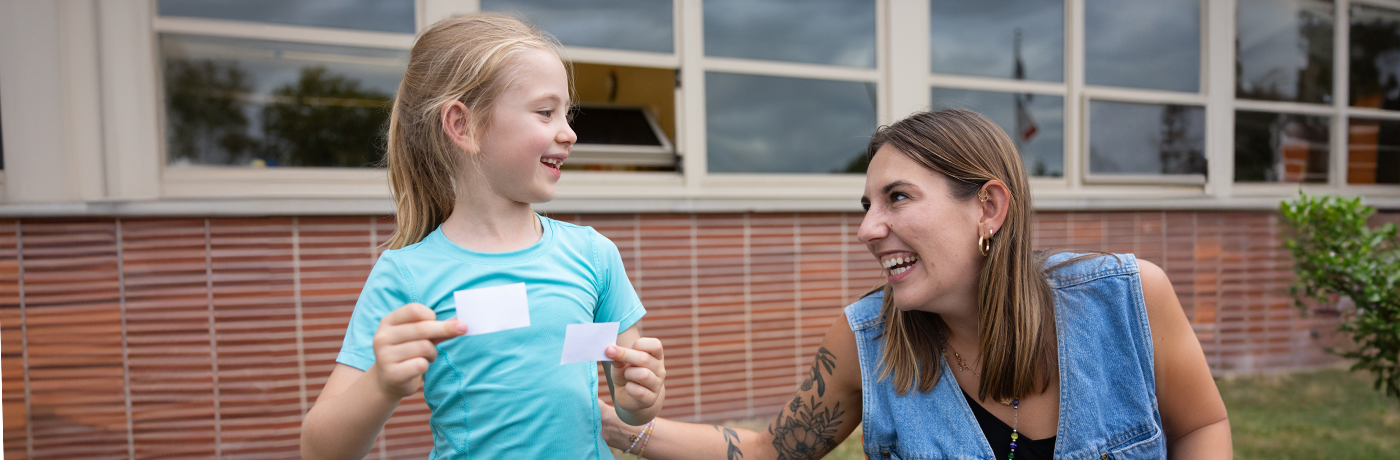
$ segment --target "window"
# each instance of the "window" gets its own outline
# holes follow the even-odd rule
[[[1089,85],[1125,87],[1194,93],[1200,90],[1201,49],[1200,0],[1085,0],[1085,82]]]
[[[1330,1],[1306,0],[1238,0],[1236,53],[1239,66],[1236,87],[1236,98],[1248,99],[1328,104],[1332,102],[1333,79],[1334,7]]]
[[[525,17],[537,26],[551,33],[565,46],[602,48],[665,53],[673,53],[673,14],[671,1],[643,0],[480,0],[481,11],[501,12]]]
[[[930,7],[930,40],[932,80],[932,109],[963,108],[983,114],[1000,126],[1015,142],[1023,160],[1026,173],[1033,177],[1061,177],[1064,173],[1064,105],[1066,90],[1062,84],[1049,91],[1035,82],[1064,82],[1064,3],[1060,0],[1007,0],[987,2],[968,2],[952,0],[935,0]]]
[[[1328,117],[1253,111],[1237,111],[1235,135],[1235,182],[1301,182],[1326,183],[1328,176],[1330,126]]]
[[[1063,126],[1064,100],[1063,96],[1025,93],[1009,93],[986,91],[934,88],[932,105],[934,109],[961,108],[978,112],[999,125],[1017,145],[1026,173],[1032,177],[1059,177],[1063,175]]]
[[[1198,176],[1203,182],[1206,169],[1204,150],[1205,116],[1203,108],[1192,106],[1116,102],[1099,100],[1091,103],[1089,113],[1090,132],[1089,139],[1089,171],[1091,175],[1143,175]]]
[[[933,0],[931,7],[930,36],[932,73],[1056,82],[1064,81],[1064,8],[1062,0],[1009,0],[989,1]]]
[[[414,10],[412,1],[343,0],[331,2],[253,1],[236,5],[208,0],[163,0],[159,1],[158,44],[163,84],[166,158],[171,166],[206,165],[333,167],[376,167],[384,156],[383,131],[387,125],[391,98],[401,78],[408,54],[400,39],[413,33]],[[284,24],[281,28],[261,23]]]
[[[706,64],[705,82],[707,170],[712,173],[864,173],[864,149],[876,125],[877,99],[876,3],[858,0],[705,0],[703,5]],[[845,80],[832,79],[832,75],[846,75]],[[799,8],[804,14],[790,14]]]

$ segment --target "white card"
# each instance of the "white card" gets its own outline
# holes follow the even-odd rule
[[[467,324],[467,336],[477,335],[530,326],[529,310],[525,283],[517,283],[498,286],[454,291],[454,297],[458,320]]]
[[[606,347],[615,345],[619,329],[619,322],[568,324],[562,352],[561,365],[585,361],[613,361],[605,355]]]

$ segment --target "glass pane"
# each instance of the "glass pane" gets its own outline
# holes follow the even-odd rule
[[[383,132],[387,125],[390,100],[404,71],[407,51],[163,34],[159,38],[163,65],[165,91],[166,147],[171,165],[198,164],[274,166],[373,166],[383,157]]]
[[[874,67],[876,61],[875,2],[867,0],[704,0],[704,53],[709,56],[772,60],[860,67]]]
[[[481,0],[481,10],[518,14],[555,36],[563,45],[669,53],[673,52],[673,13],[671,1],[651,0]]]
[[[1350,35],[1350,102],[1351,106],[1378,108],[1389,110],[1400,110],[1400,12],[1366,5],[1353,4],[1350,11],[1351,26]]]
[[[1206,174],[1206,160],[1204,153],[1205,112],[1203,107],[1193,106],[1148,104],[1100,101],[1090,101],[1090,173],[1098,174]]]
[[[1332,96],[1334,8],[1332,1],[1314,0],[1239,0],[1237,19],[1237,61],[1239,65],[1236,93],[1238,98],[1319,103],[1332,103]]]
[[[835,81],[706,72],[708,171],[716,173],[732,172],[755,173],[863,173],[865,165],[864,150],[876,126],[876,88],[874,83]]]
[[[1328,117],[1246,111],[1237,111],[1235,131],[1235,166],[1234,181],[1239,182],[1326,182],[1328,174],[1329,144],[1330,133]]]
[[[997,92],[934,88],[932,105],[935,109],[952,108],[962,108],[978,112],[999,125],[1018,146],[1026,172],[1029,176],[1058,177],[1063,176],[1063,97],[1059,96],[1005,93]]]
[[[1349,123],[1347,182],[1353,184],[1400,184],[1400,121],[1391,121],[1351,119]]]
[[[237,1],[219,0],[158,0],[158,14],[162,16],[178,16],[310,26],[356,29],[389,32],[415,33],[415,19],[414,0],[241,0]]]
[[[932,4],[931,31],[932,72],[937,73],[1059,82],[1063,80],[1064,30],[1063,0],[934,0]]]
[[[1085,0],[1086,84],[1190,92],[1199,92],[1201,47],[1200,0]]]

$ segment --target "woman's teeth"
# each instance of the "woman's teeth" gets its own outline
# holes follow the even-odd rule
[[[914,263],[918,261],[918,257],[911,255],[912,256],[893,257],[882,262],[882,266],[889,271],[891,276],[898,275],[910,269]]]
[[[558,167],[562,164],[563,160],[552,158],[541,158],[541,162]]]

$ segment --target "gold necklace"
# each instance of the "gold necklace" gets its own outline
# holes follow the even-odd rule
[[[970,372],[980,378],[980,373],[967,366],[959,354],[954,348],[952,351],[960,371]],[[943,351],[945,359],[950,347],[950,346],[946,341],[943,346]]]

